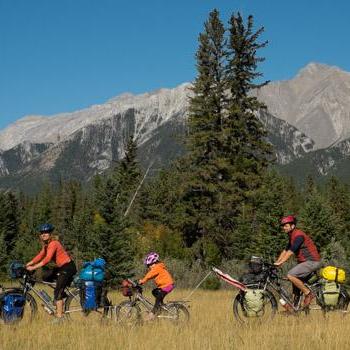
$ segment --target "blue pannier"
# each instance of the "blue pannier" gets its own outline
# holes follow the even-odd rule
[[[1,313],[1,317],[5,323],[11,323],[22,319],[25,305],[26,299],[24,295],[17,292],[6,292],[0,296],[0,304],[1,308],[0,313]]]
[[[105,260],[101,258],[98,258],[91,262],[88,262],[84,263],[83,268],[80,272],[79,277],[81,280],[86,281],[93,281],[102,282],[105,278],[105,270],[104,272],[105,264]]]
[[[102,296],[103,284],[102,282],[90,281],[83,281],[82,284],[80,291],[80,295],[81,305],[84,311],[96,310],[100,305]]]

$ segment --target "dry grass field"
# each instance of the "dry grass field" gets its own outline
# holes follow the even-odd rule
[[[197,291],[192,297],[190,310],[191,318],[188,326],[180,328],[166,322],[150,322],[135,329],[125,329],[111,322],[102,323],[94,317],[77,322],[67,322],[60,325],[51,324],[51,317],[44,312],[40,306],[37,319],[31,324],[24,322],[15,326],[0,325],[0,349],[4,350],[51,349],[99,350],[108,349],[128,350],[157,349],[171,350],[194,349],[280,349],[350,349],[350,315],[333,314],[325,319],[318,310],[308,317],[301,315],[296,317],[277,315],[275,319],[267,324],[255,324],[248,326],[242,326],[233,318],[232,309],[232,303],[233,291]],[[184,298],[189,292],[184,290],[176,290],[169,299]],[[117,293],[113,293],[112,298],[114,303],[124,300]]]

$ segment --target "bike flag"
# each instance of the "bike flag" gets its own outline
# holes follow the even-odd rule
[[[226,274],[220,270],[214,267],[212,269],[215,274],[220,278],[229,284],[243,291],[247,291],[245,290],[247,289],[245,285],[232,277],[230,275]]]

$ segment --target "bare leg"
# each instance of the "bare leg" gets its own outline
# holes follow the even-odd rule
[[[63,317],[63,309],[64,301],[62,300],[57,300],[56,303],[56,316],[59,318]]]
[[[301,290],[304,295],[308,295],[310,292],[310,291],[304,284],[301,280],[294,276],[288,274],[287,276],[288,280],[290,280],[297,288]]]

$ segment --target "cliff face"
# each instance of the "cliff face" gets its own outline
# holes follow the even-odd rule
[[[139,95],[124,94],[101,104],[83,110],[46,117],[40,116],[30,116],[19,120],[0,132],[0,188],[19,188],[35,190],[44,179],[58,180],[75,178],[87,182],[95,173],[102,173],[123,157],[125,141],[132,135],[137,142],[139,149],[139,159],[145,167],[151,161],[166,164],[184,151],[179,140],[185,132],[188,107],[188,98],[191,94],[190,84],[183,84],[173,89],[164,89]],[[316,64],[308,64],[293,80],[272,83],[254,92],[268,107],[267,112],[261,112],[258,116],[268,130],[268,140],[274,145],[277,163],[285,169],[302,165],[318,175],[326,175],[331,173],[348,162],[350,154],[350,74],[333,67]]]

